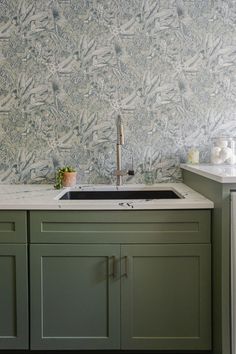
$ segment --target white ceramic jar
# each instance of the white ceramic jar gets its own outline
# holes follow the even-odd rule
[[[211,157],[211,163],[214,164],[228,164],[232,165],[236,164],[236,155],[235,142],[235,138],[225,137],[217,137],[212,140]]]

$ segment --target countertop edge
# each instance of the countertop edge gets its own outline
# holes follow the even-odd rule
[[[181,163],[180,168],[207,178],[223,184],[224,183],[236,183],[236,175],[234,176],[223,176],[219,174],[212,172],[204,170],[204,168],[208,167],[213,169],[217,167],[218,166],[211,165],[195,165],[182,164]],[[231,166],[225,166],[228,168]]]
[[[125,210],[175,210],[198,209],[214,209],[214,202],[202,203],[187,203],[183,205],[170,205],[148,206],[120,206],[122,207],[114,206],[91,206],[79,206],[77,205],[73,206],[69,205],[49,206],[50,205],[44,206],[36,205],[24,206],[18,205],[17,207],[13,205],[0,206],[0,210],[23,210],[27,211],[36,210],[40,211],[45,210],[55,210],[53,211],[68,210],[74,211],[76,210],[80,211],[84,210],[88,211],[89,210],[120,210],[118,211]]]

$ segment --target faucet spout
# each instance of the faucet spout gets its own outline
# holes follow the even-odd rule
[[[121,117],[122,116],[118,115],[117,122],[117,144],[122,145],[124,145],[124,129]]]
[[[118,115],[117,122],[117,135],[116,154],[116,166],[117,164],[116,171],[117,180],[116,185],[118,186],[122,185],[122,176],[127,175],[134,175],[134,171],[133,170],[125,171],[122,170],[122,166],[121,149],[122,145],[124,145],[124,129],[121,117],[122,116]],[[133,167],[133,163],[132,161],[132,165]]]
[[[122,169],[121,150],[121,146],[124,145],[124,130],[122,120],[120,115],[118,115],[117,122],[117,139],[116,152],[117,168],[116,172],[117,180],[117,184],[119,187],[122,183]]]

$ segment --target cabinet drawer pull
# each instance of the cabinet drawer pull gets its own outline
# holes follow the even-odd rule
[[[124,257],[125,261],[125,272],[124,274],[127,278],[128,276],[128,272],[129,268],[128,265],[129,267],[128,260],[128,256],[126,256]]]
[[[112,274],[113,278],[116,278],[117,274],[117,266],[116,257],[114,256],[112,256],[112,265],[113,269]]]

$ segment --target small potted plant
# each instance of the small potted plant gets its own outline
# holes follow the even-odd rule
[[[76,177],[77,173],[75,169],[73,167],[65,166],[67,167],[60,168],[57,170],[56,175],[56,182],[54,187],[57,189],[59,189],[63,187],[72,187],[76,185]]]

